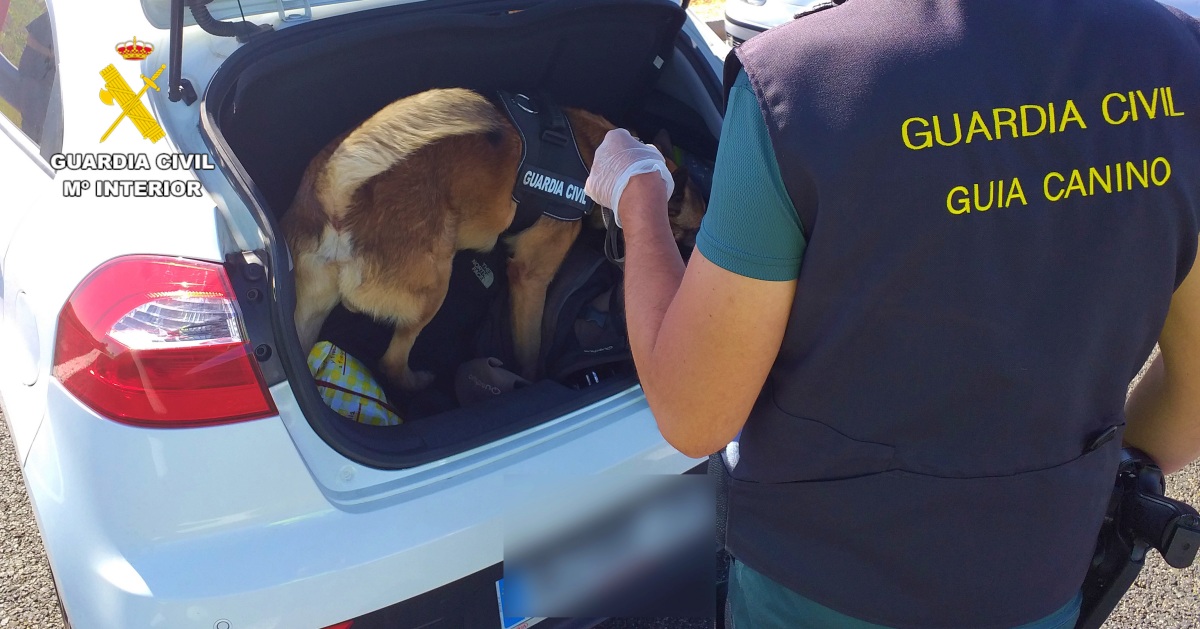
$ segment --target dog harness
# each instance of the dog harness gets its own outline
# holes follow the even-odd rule
[[[517,205],[516,215],[506,233],[518,233],[530,227],[542,215],[564,221],[578,221],[593,210],[593,201],[584,193],[584,184],[589,172],[579,151],[568,119],[560,107],[547,96],[531,97],[524,94],[501,91],[497,94],[509,118],[521,135],[523,149],[512,196]]]

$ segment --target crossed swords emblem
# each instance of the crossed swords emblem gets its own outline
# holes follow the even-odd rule
[[[102,102],[107,105],[118,103],[122,111],[99,141],[104,142],[126,116],[133,122],[143,137],[155,143],[165,136],[165,132],[140,100],[148,89],[161,90],[155,82],[166,68],[166,64],[161,65],[151,78],[141,74],[144,85],[136,94],[114,66],[110,64],[99,73],[105,81],[105,88],[101,89],[99,96]]]

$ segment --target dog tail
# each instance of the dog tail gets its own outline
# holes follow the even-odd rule
[[[501,129],[504,122],[492,103],[478,93],[466,89],[451,88],[431,90],[401,99],[384,108],[348,135],[329,158],[322,174],[318,194],[328,216],[335,222],[343,217],[355,192],[371,178],[384,172],[419,149],[447,137],[491,132]]]

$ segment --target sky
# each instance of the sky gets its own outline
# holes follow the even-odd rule
[[[1164,4],[1172,5],[1182,9],[1192,15],[1200,18],[1200,0],[1163,0]]]

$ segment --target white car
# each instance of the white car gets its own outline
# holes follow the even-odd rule
[[[494,405],[450,411],[394,427],[367,426],[345,419],[325,406],[310,373],[293,324],[294,290],[289,256],[278,225],[305,166],[322,145],[398,97],[437,86],[546,88],[566,103],[587,106],[630,126],[667,127],[678,144],[711,161],[721,127],[719,74],[728,46],[672,0],[186,0],[0,0],[6,23],[0,42],[0,326],[0,396],[64,611],[75,629],[160,627],[172,629],[519,627],[540,621],[505,610],[499,601],[506,522],[520,529],[526,505],[541,518],[592,517],[618,494],[546,503],[544,497],[579,479],[703,472],[705,461],[684,457],[662,439],[632,371],[570,387],[550,380],[499,397]]]
[[[771,28],[791,21],[804,15],[840,4],[845,0],[727,0],[725,4],[724,23],[727,42],[732,46],[737,46],[754,36]]]
[[[738,46],[755,35],[808,14],[842,4],[849,0],[726,0],[725,6],[724,23],[727,42],[732,46]],[[1195,16],[1200,17],[1200,0],[1163,0],[1164,4],[1173,5]]]

